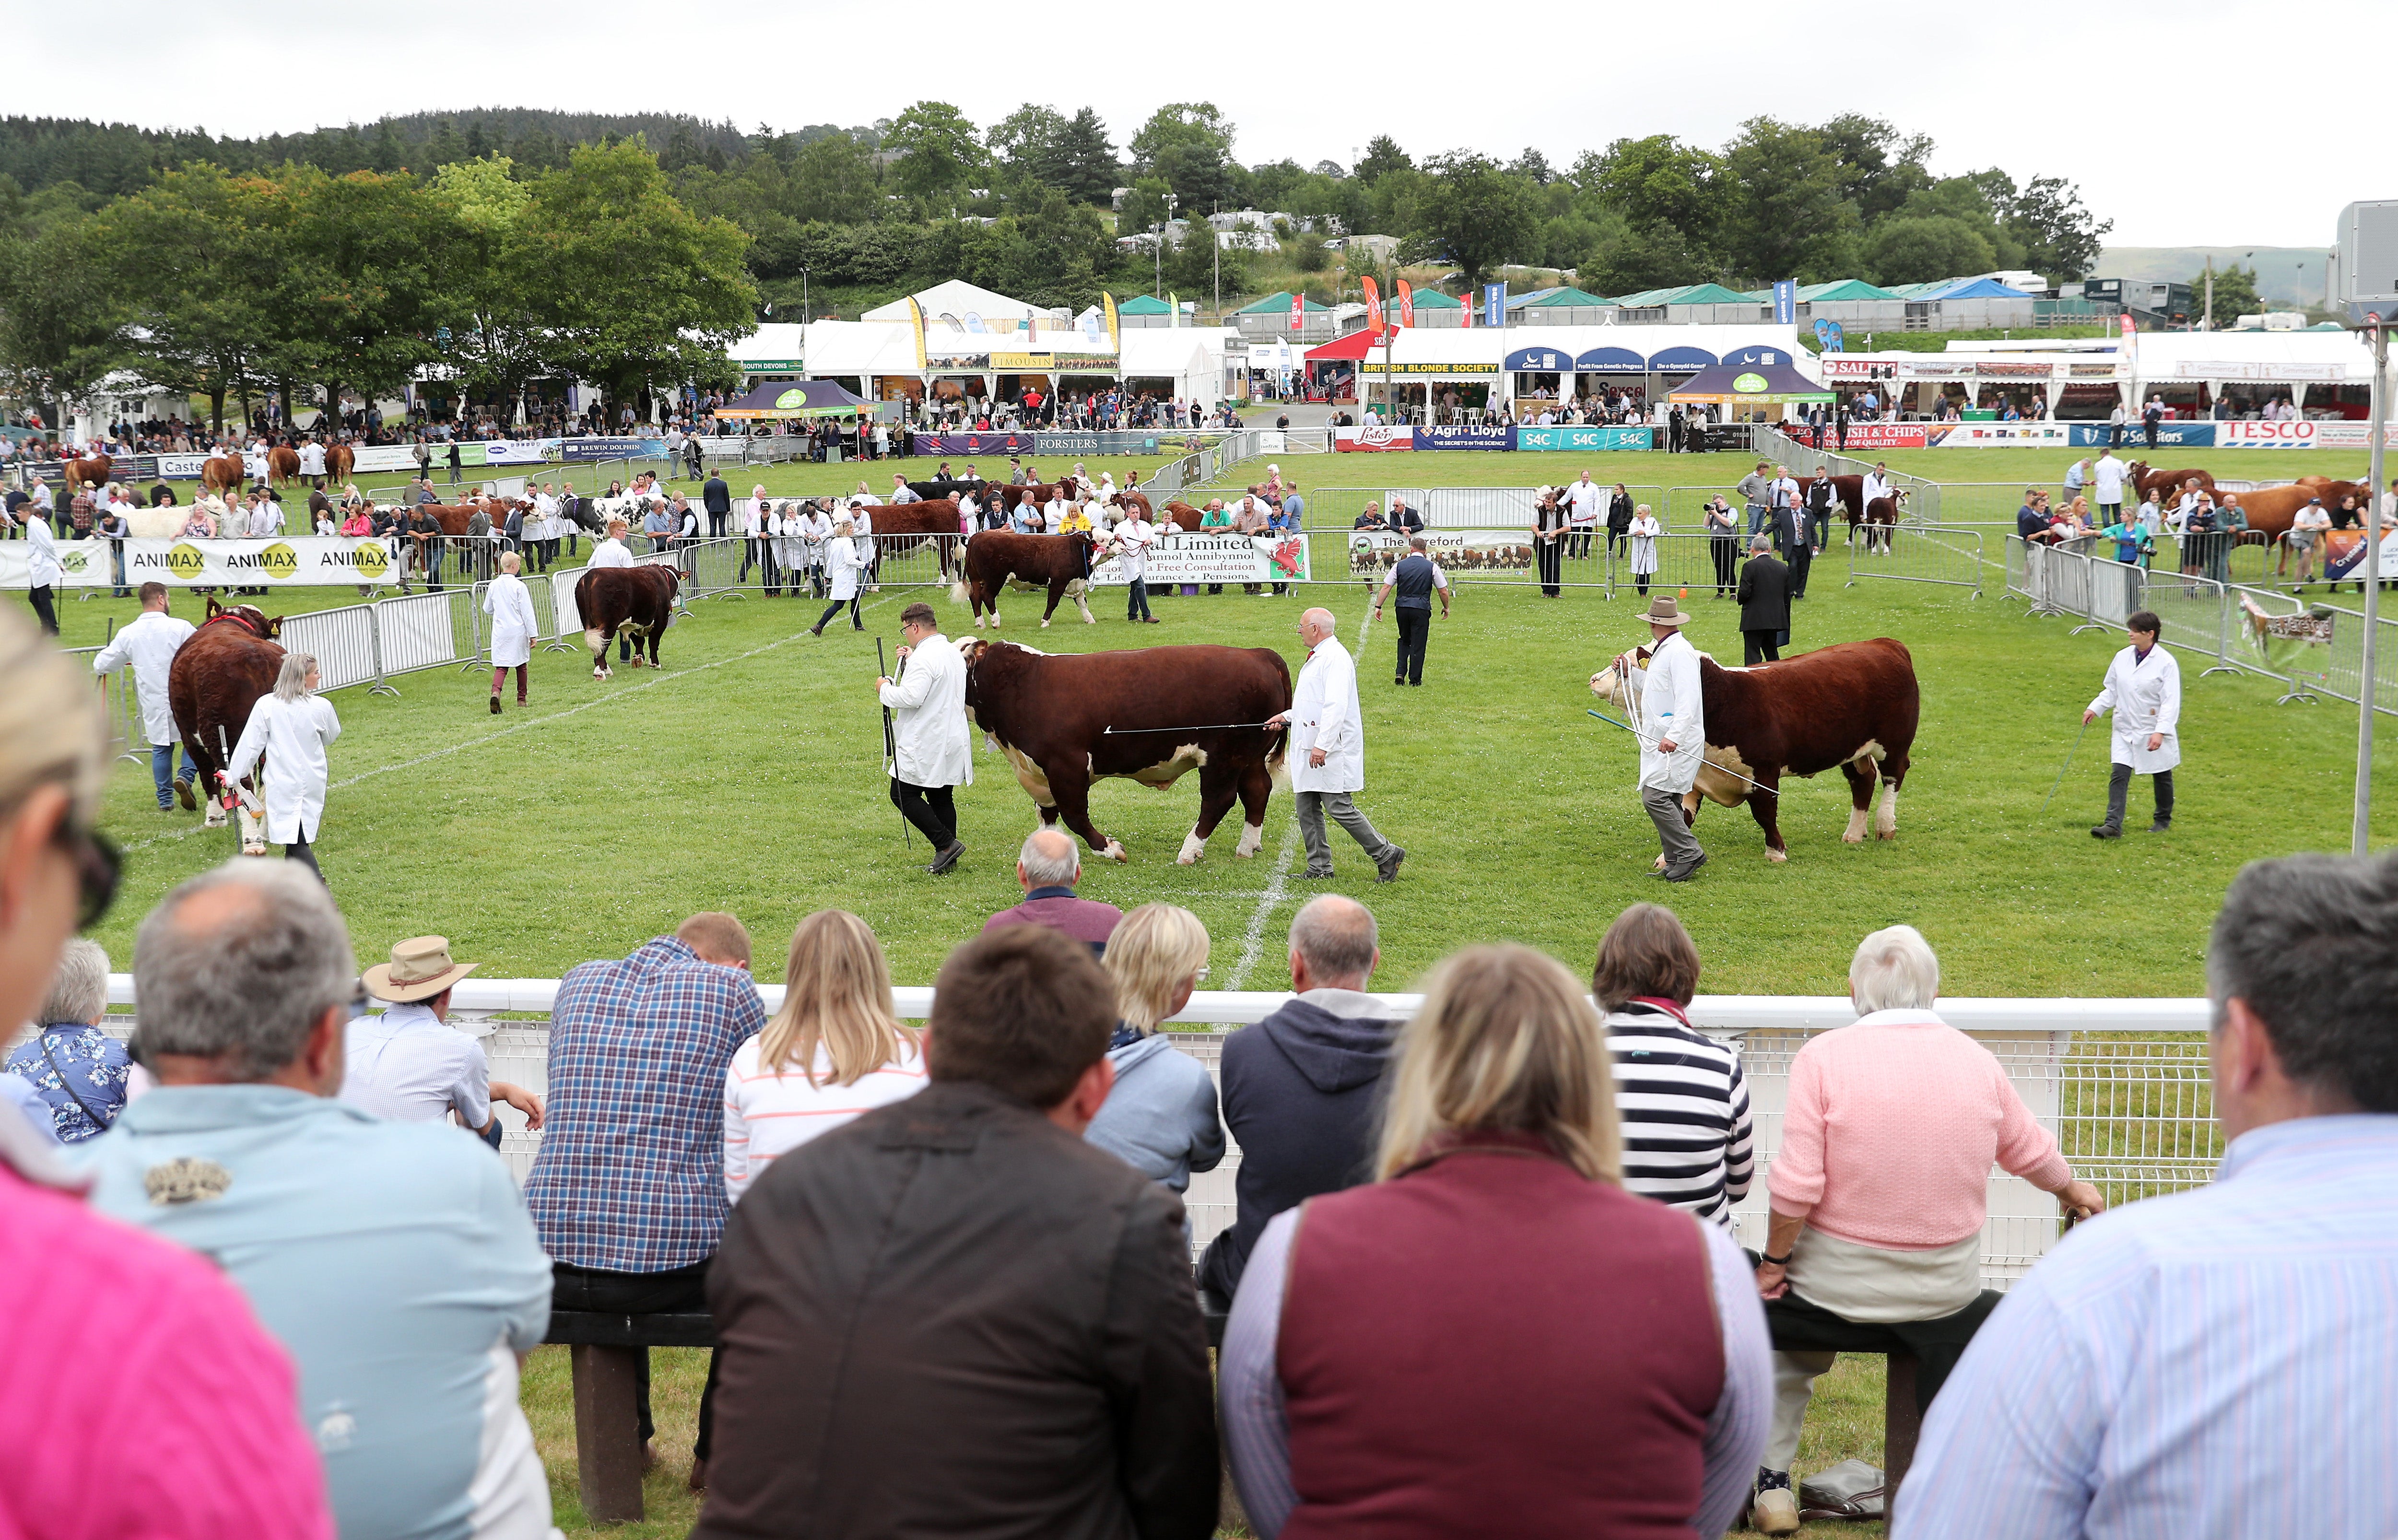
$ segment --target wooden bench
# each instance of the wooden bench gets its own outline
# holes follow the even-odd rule
[[[642,1484],[647,1460],[639,1430],[639,1391],[641,1357],[650,1347],[713,1347],[717,1339],[711,1317],[704,1313],[634,1314],[553,1310],[545,1342],[570,1346],[580,1497],[586,1519],[593,1523],[634,1522],[645,1519]]]

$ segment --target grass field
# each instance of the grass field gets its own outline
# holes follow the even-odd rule
[[[1469,584],[1434,635],[1425,687],[1390,685],[1392,628],[1375,627],[1359,667],[1368,744],[1365,808],[1410,855],[1400,881],[1384,887],[1337,835],[1335,889],[1363,898],[1381,920],[1382,989],[1405,989],[1449,950],[1496,937],[1535,944],[1583,972],[1609,919],[1628,901],[1664,897],[1692,928],[1713,993],[1839,993],[1856,938],[1899,919],[1926,930],[1952,994],[2187,995],[2202,989],[2204,937],[2226,883],[2246,859],[2347,844],[2356,718],[2345,705],[2274,708],[2269,681],[2185,671],[2181,808],[2173,834],[2101,845],[2083,833],[2103,804],[2107,745],[2094,728],[2045,817],[2038,810],[2119,637],[2082,635],[1998,596],[1869,580],[1847,588],[1838,546],[1817,570],[1793,634],[1797,648],[1885,634],[1910,645],[1924,689],[1924,717],[1894,842],[1841,845],[1847,790],[1836,776],[1790,786],[1783,811],[1791,860],[1771,866],[1746,812],[1708,809],[1698,830],[1715,858],[1694,884],[1663,890],[1646,877],[1655,838],[1636,800],[1630,740],[1585,716],[1587,675],[1643,635],[1630,602],[1578,588],[1553,601],[1522,585]],[[926,878],[884,794],[872,639],[842,631],[810,638],[816,602],[755,596],[702,601],[665,643],[666,669],[595,682],[574,656],[536,654],[533,706],[492,719],[482,679],[442,670],[401,677],[397,700],[345,690],[321,857],[365,961],[402,936],[439,931],[487,977],[552,976],[587,957],[620,954],[699,908],[734,911],[757,937],[759,977],[779,980],[791,926],[812,909],[845,906],[874,925],[900,982],[929,982],[947,949],[1016,898],[1012,854],[1035,816],[1010,775],[986,753],[959,802],[968,857],[952,877]],[[1235,860],[1228,828],[1196,867],[1172,864],[1196,804],[1188,782],[1163,794],[1109,781],[1094,795],[1094,817],[1134,858],[1088,868],[1083,892],[1125,906],[1163,898],[1196,911],[1215,939],[1211,988],[1279,986],[1282,931],[1302,898],[1287,799],[1276,799],[1262,857]],[[1038,629],[1019,601],[1005,634],[1057,652],[1199,642],[1279,646],[1297,668],[1299,598],[1157,599],[1162,626],[1133,631],[1102,589],[1097,625]],[[124,968],[139,918],[172,883],[232,854],[232,835],[153,811],[146,767],[120,764],[103,821],[128,849],[127,890],[99,937]],[[1529,484],[1578,474],[1574,456],[1455,454],[1282,460],[1311,489]],[[683,1486],[701,1356],[662,1350],[656,1384],[662,1464],[648,1484],[652,1520],[625,1535],[683,1534],[697,1508]],[[1879,1454],[1880,1364],[1851,1357],[1820,1387],[1799,1468]],[[541,1349],[523,1386],[566,1531],[586,1533],[577,1504],[565,1351]],[[1892,467],[1961,481],[2055,484],[2069,455],[2003,450],[1888,454]],[[1594,476],[1642,486],[1730,484],[1747,457],[1591,456]],[[2363,454],[2213,456],[2226,475],[2363,474]],[[760,476],[775,493],[834,492],[890,476],[871,466],[778,467]],[[1730,606],[1693,591],[1695,642],[1724,658],[1740,647]],[[104,600],[62,605],[69,645],[90,644],[131,605]],[[1314,591],[1354,643],[1366,609],[1358,588],[1327,582]],[[875,632],[896,641],[898,608],[926,590],[892,588],[865,601]],[[279,611],[355,601],[350,589],[276,594]]]

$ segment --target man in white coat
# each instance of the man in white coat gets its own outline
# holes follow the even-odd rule
[[[1336,621],[1330,611],[1314,607],[1300,616],[1298,630],[1310,654],[1296,681],[1292,707],[1266,723],[1267,727],[1289,726],[1288,754],[1299,820],[1309,858],[1302,877],[1320,880],[1335,875],[1324,824],[1327,813],[1354,837],[1376,865],[1379,882],[1392,882],[1407,851],[1381,836],[1351,797],[1364,786],[1362,721],[1354,660],[1335,636]]]
[[[196,628],[169,615],[169,589],[162,583],[147,582],[138,591],[142,613],[115,635],[94,659],[94,672],[104,675],[128,667],[132,668],[145,738],[152,746],[152,762],[158,809],[171,811],[178,798],[185,811],[197,810],[193,790],[195,770],[186,753],[180,777],[175,774],[176,746],[180,740],[168,701],[168,677],[173,656]]]
[[[51,520],[54,516],[44,491],[23,506],[23,527],[28,547],[29,601],[44,631],[53,636],[61,634],[53,600],[65,576],[55,541]]]
[[[1614,660],[1617,672],[1640,696],[1636,724],[1642,738],[1638,784],[1642,804],[1659,832],[1664,861],[1656,873],[1672,882],[1686,882],[1707,858],[1684,817],[1683,798],[1692,788],[1704,754],[1705,723],[1697,652],[1679,629],[1692,618],[1679,611],[1677,599],[1660,594],[1642,615],[1651,629],[1652,646],[1645,672],[1628,654]],[[1593,689],[1599,689],[1604,675],[1593,677]]]
[[[492,617],[490,656],[493,665],[489,706],[492,714],[502,713],[501,688],[510,668],[516,671],[516,701],[521,707],[528,704],[529,665],[532,645],[540,629],[529,589],[519,576],[522,558],[518,551],[506,551],[498,559],[499,573],[486,588],[482,608]]]
[[[923,833],[936,855],[927,871],[937,876],[953,869],[965,850],[958,836],[952,788],[972,782],[971,739],[965,708],[965,665],[954,645],[939,632],[936,614],[929,604],[920,601],[906,606],[900,617],[905,642],[897,649],[900,679],[880,678],[876,683],[882,704],[891,709],[894,754],[889,769],[892,799],[906,820]]]
[[[2105,821],[2089,831],[2096,839],[2116,839],[2122,834],[2130,782],[2135,774],[2151,775],[2155,802],[2155,817],[2148,831],[2161,834],[2170,829],[2174,804],[2173,771],[2178,763],[2177,722],[2181,696],[2177,662],[2160,643],[2161,619],[2144,609],[2126,617],[2131,644],[2121,650],[2110,663],[2102,689],[2084,711],[2084,725],[2110,709],[2114,714],[2108,809]]]

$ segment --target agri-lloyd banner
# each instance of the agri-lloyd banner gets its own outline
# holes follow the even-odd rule
[[[59,543],[65,588],[135,587],[153,580],[175,587],[296,587],[380,582],[394,570],[390,542],[380,538],[303,537],[276,539],[128,539],[118,542],[98,539]],[[31,586],[25,541],[0,542],[0,588],[23,589]],[[124,566],[120,581],[112,547],[121,545]]]
[[[1413,427],[1413,447],[1419,451],[1511,451],[1516,448],[1516,427],[1506,425],[1492,426],[1442,426]]]
[[[1336,427],[1333,431],[1336,451],[1343,453],[1411,451],[1414,447],[1414,428],[1404,426],[1366,426],[1352,427]]]
[[[1264,536],[1184,533],[1153,544],[1145,558],[1143,578],[1152,589],[1174,584],[1304,582],[1312,580],[1306,539],[1296,534],[1285,533]],[[1121,586],[1128,583],[1120,558],[1111,557],[1096,566],[1089,580],[1093,586]]]
[[[1425,531],[1426,555],[1446,574],[1525,572],[1533,565],[1533,551],[1528,529],[1456,529]],[[1353,532],[1346,535],[1349,575],[1369,577],[1386,574],[1408,550],[1410,537],[1378,532]]]

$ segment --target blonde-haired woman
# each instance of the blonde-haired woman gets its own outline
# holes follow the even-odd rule
[[[1219,1385],[1231,1467],[1257,1534],[1273,1538],[1295,1520],[1311,1533],[1490,1533],[1528,1536],[1725,1532],[1746,1499],[1772,1405],[1767,1331],[1745,1259],[1718,1227],[1623,1190],[1612,1065],[1596,1011],[1559,963],[1529,948],[1472,947],[1435,969],[1419,1012],[1398,1038],[1374,1184],[1314,1198],[1272,1221],[1248,1261],[1222,1348]]]
[[[306,653],[286,652],[273,691],[258,699],[234,749],[232,762],[221,775],[228,782],[238,782],[263,760],[264,839],[285,845],[287,857],[304,863],[323,881],[311,844],[320,831],[329,781],[329,748],[342,734],[342,725],[332,705],[316,694],[320,679],[317,659]]]
[[[1161,1023],[1182,1009],[1206,972],[1210,942],[1204,925],[1188,909],[1151,902],[1126,913],[1111,934],[1101,962],[1116,988],[1120,1025],[1108,1048],[1115,1077],[1113,1087],[1084,1136],[1177,1193],[1186,1191],[1192,1173],[1214,1169],[1227,1148],[1215,1086],[1205,1068],[1157,1033]]]
[[[822,910],[806,916],[795,930],[788,957],[783,1005],[761,1032],[739,1046],[725,1075],[724,1175],[728,1200],[735,1202],[777,1157],[867,1112],[913,1095],[927,1083],[920,1040],[896,1018],[889,970],[876,938],[864,920],[846,911]]]

